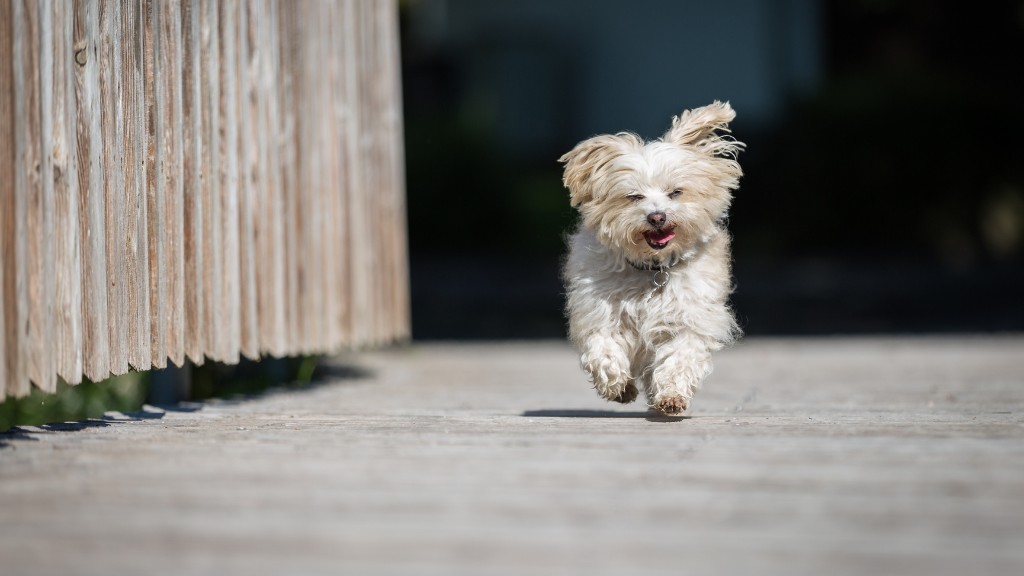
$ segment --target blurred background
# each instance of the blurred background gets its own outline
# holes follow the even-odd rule
[[[1024,119],[1020,78],[1024,44],[1024,1],[937,3],[922,1],[737,0],[724,2],[582,0],[493,2],[470,0],[409,0],[402,3],[402,46],[414,339],[555,338],[565,336],[559,263],[566,233],[575,223],[556,159],[578,141],[598,133],[631,130],[649,139],[661,136],[675,113],[719,99],[730,101],[738,113],[732,133],[748,147],[739,158],[746,172],[730,213],[737,289],[732,302],[748,335],[1019,331],[1024,329]]]
[[[583,0],[400,0],[413,328],[415,340],[564,338],[563,293],[559,270],[565,235],[576,224],[556,159],[579,141],[595,134],[628,130],[656,139],[682,110],[728,99],[738,112],[732,134],[748,146],[739,158],[746,172],[731,211],[736,286],[732,304],[747,335],[1024,332],[1024,92],[1020,80],[1024,55],[1024,0],[945,3],[911,0],[734,0],[727,2]],[[22,400],[0,402],[0,427],[100,417],[107,410],[137,411],[144,400],[154,404],[252,393],[284,384],[306,386],[322,377],[314,357],[155,371],[67,388],[55,397],[37,391]]]

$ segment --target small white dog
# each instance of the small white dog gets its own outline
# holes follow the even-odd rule
[[[571,204],[582,214],[579,227],[569,240],[569,254],[564,268],[570,338],[581,353],[581,363],[602,398],[623,403],[632,402],[643,387],[651,407],[674,417],[684,413],[697,388],[712,371],[711,353],[736,340],[740,332],[726,301],[732,289],[730,270],[730,240],[725,223],[733,189],[737,188],[742,172],[736,157],[743,144],[722,133],[736,114],[728,103],[716,103],[681,113],[663,138],[648,143],[631,133],[596,136],[582,142],[558,160],[565,164],[563,183],[569,191]]]

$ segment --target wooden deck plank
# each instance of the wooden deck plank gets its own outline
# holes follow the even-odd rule
[[[538,342],[422,345],[339,358],[328,363],[329,381],[246,400],[193,405],[65,426],[23,429],[0,438],[0,551],[8,571],[15,574],[102,573],[391,574],[680,574],[902,574],[906,575],[1015,574],[1024,570],[1024,391],[1020,371],[1021,337],[954,337],[950,338],[750,339],[716,356],[716,372],[697,396],[688,419],[650,416],[643,405],[611,405],[594,394],[573,353],[563,342]],[[103,529],[84,529],[100,519]]]

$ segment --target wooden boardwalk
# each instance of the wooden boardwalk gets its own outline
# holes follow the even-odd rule
[[[275,392],[258,398],[109,415],[103,420],[18,430],[0,437],[0,549],[4,574],[436,574],[440,575],[537,574],[1024,574],[1024,337],[989,338],[749,340],[719,355],[717,370],[685,420],[650,417],[641,407],[605,405],[590,391],[571,351],[561,342],[422,345],[337,359],[329,381],[307,389]]]

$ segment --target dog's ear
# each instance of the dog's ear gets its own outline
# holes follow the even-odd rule
[[[681,146],[693,146],[712,156],[735,156],[744,145],[730,137],[721,135],[717,132],[729,132],[728,125],[735,117],[735,113],[728,102],[716,101],[709,105],[685,111],[679,116],[673,118],[672,125],[662,140]]]
[[[592,185],[595,179],[609,164],[615,158],[623,154],[636,145],[638,139],[631,134],[621,133],[616,135],[601,135],[582,141],[570,151],[560,157],[558,161],[565,164],[563,176],[563,185],[570,191],[570,203],[574,208],[592,200],[594,196]]]

